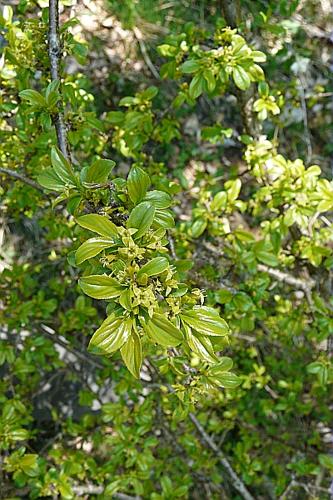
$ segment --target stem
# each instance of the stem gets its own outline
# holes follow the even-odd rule
[[[0,167],[0,173],[5,174],[9,176],[17,179],[21,181],[39,191],[43,193],[43,188],[38,184],[34,181],[15,171],[2,167]]]
[[[61,47],[59,33],[59,7],[58,0],[49,0],[49,25],[48,48],[50,63],[51,81],[60,80],[59,73],[59,68],[61,57]],[[67,135],[63,115],[60,109],[55,114],[53,118],[54,125],[56,130],[57,140],[59,148],[65,157],[69,160]]]
[[[240,22],[240,4],[239,0],[223,0],[222,3],[222,12],[225,19],[228,24],[231,28],[237,28]]]
[[[254,498],[247,489],[244,484],[233,469],[231,465],[227,459],[218,447],[214,441],[206,432],[196,417],[193,413],[189,413],[189,417],[195,426],[202,437],[203,440],[208,446],[215,454],[218,458],[220,463],[227,472],[231,480],[234,487],[242,496],[246,500],[254,500]]]

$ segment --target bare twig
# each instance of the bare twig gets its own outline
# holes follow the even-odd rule
[[[293,478],[285,490],[279,498],[279,500],[288,500],[289,497],[290,499],[289,493],[295,488],[301,488],[303,489],[310,495],[311,490],[315,492],[322,492],[327,494],[331,494],[329,489],[310,484],[306,484],[298,481],[294,479]]]
[[[238,0],[223,0],[222,3],[222,12],[223,16],[228,24],[233,28],[236,28],[240,22],[240,1]]]
[[[56,335],[54,330],[47,325],[41,324],[41,333],[42,333],[53,341],[61,346],[66,350],[71,353],[75,356],[82,361],[87,362],[96,368],[102,369],[105,368],[104,365],[93,359],[83,352],[76,349],[72,347],[64,341],[60,339],[58,335]]]
[[[60,80],[59,73],[59,65],[61,58],[61,47],[59,33],[59,7],[58,0],[49,0],[49,34],[48,41],[49,45],[48,49],[50,64],[51,80],[56,81]],[[53,121],[55,126],[58,144],[59,148],[65,157],[69,159],[67,136],[62,112],[59,110],[53,115]]]
[[[315,285],[315,282],[311,279],[305,281],[290,274],[279,270],[274,268],[269,267],[263,264],[258,264],[258,271],[265,272],[279,281],[288,284],[293,287],[301,289],[305,292],[309,292]]]
[[[73,485],[72,490],[78,497],[86,495],[102,495],[104,491],[104,487],[91,484],[85,484],[87,485],[78,486],[74,486]],[[113,498],[121,500],[140,500],[141,497],[137,496],[131,496],[126,494],[120,493],[114,493],[112,496]]]
[[[195,426],[202,438],[202,439],[215,454],[218,458],[220,463],[227,472],[231,480],[234,487],[242,496],[246,500],[254,500],[254,498],[236,473],[227,459],[210,436],[206,432],[196,417],[193,413],[189,413],[189,416],[192,422]]]
[[[9,176],[17,179],[26,184],[43,193],[43,190],[41,186],[34,181],[15,171],[2,167],[0,167],[0,173],[2,173]]]
[[[300,75],[299,79],[299,83],[300,97],[303,116],[304,134],[304,136],[307,148],[307,155],[308,153],[307,161],[308,165],[311,161],[312,155],[313,153],[311,139],[311,135],[308,124],[308,119],[307,106],[305,98],[305,89],[304,91],[305,86],[302,78]]]
[[[141,31],[136,27],[134,27],[133,30],[134,35],[139,45],[142,55],[143,58],[146,64],[150,70],[153,76],[158,80],[160,79],[160,76],[157,70],[153,64],[150,58],[145,45]]]

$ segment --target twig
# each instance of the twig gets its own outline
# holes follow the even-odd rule
[[[148,53],[144,42],[143,39],[141,31],[136,27],[134,27],[133,30],[134,35],[138,43],[144,60],[146,64],[150,70],[153,76],[158,80],[160,80],[160,76],[157,70],[153,64],[150,58]]]
[[[82,496],[87,494],[98,495],[102,495],[104,491],[104,487],[91,484],[85,484],[87,485],[77,486],[73,486],[72,489],[73,493],[74,493],[78,496]],[[137,496],[131,496],[126,494],[120,493],[114,493],[112,496],[113,498],[121,500],[140,500],[141,497]]]
[[[68,344],[60,339],[59,336],[56,336],[54,330],[47,326],[43,324],[41,324],[42,333],[46,336],[69,352],[70,352],[75,356],[82,361],[87,362],[96,368],[102,369],[106,367],[97,361],[96,361],[77,349],[73,348]]]
[[[308,165],[311,161],[312,155],[313,153],[311,140],[311,136],[308,124],[308,119],[307,106],[305,98],[305,92],[304,88],[305,86],[303,80],[300,75],[299,79],[299,83],[300,97],[303,116],[303,121],[305,140],[307,148],[307,152],[308,156],[307,161]]]
[[[0,173],[2,173],[9,176],[17,179],[28,185],[41,192],[44,194],[42,187],[34,181],[15,171],[2,167],[0,167]]]
[[[301,488],[305,490],[308,494],[310,494],[310,490],[321,492],[328,494],[331,492],[328,488],[324,488],[317,486],[300,482],[294,479],[293,478],[285,490],[279,498],[279,500],[288,500],[289,496],[288,496],[292,489],[297,488]]]
[[[254,500],[254,497],[250,493],[244,484],[233,469],[231,465],[227,459],[210,436],[206,432],[196,417],[193,413],[189,413],[189,417],[196,428],[200,434],[203,440],[215,454],[218,458],[220,463],[227,472],[231,479],[234,487],[242,496],[246,500]]]
[[[289,484],[285,490],[279,498],[279,500],[286,500],[289,493],[296,485],[296,483],[294,479],[292,479],[292,480]]]
[[[58,0],[49,0],[49,33],[48,40],[49,44],[48,49],[50,63],[51,81],[59,81],[59,65],[61,57],[61,47],[59,33],[59,7]],[[61,151],[66,158],[69,158],[67,137],[63,114],[59,108],[52,118],[55,126],[58,144]]]
[[[315,282],[310,278],[307,282],[288,273],[281,271],[277,269],[271,268],[263,264],[258,264],[258,269],[259,271],[268,273],[271,276],[275,278],[279,281],[284,282],[296,288],[302,289],[306,293],[311,291],[311,289],[315,286]]]

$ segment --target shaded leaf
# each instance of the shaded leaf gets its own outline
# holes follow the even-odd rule
[[[51,147],[51,163],[57,175],[61,179],[67,184],[72,186],[76,186],[76,179],[73,171],[70,164],[59,149],[56,147]]]
[[[65,184],[62,179],[60,179],[51,167],[47,167],[38,177],[37,180],[40,185],[47,189],[57,191],[63,191],[65,186]]]
[[[130,214],[129,218],[127,222],[127,228],[136,228],[137,232],[134,235],[134,240],[140,237],[146,233],[150,227],[154,219],[155,212],[155,208],[151,203],[147,202],[142,202],[133,209]]]
[[[135,331],[132,331],[132,333],[127,341],[121,349],[121,354],[124,361],[128,369],[134,377],[139,378],[140,376],[140,371],[142,363],[142,350],[141,339]]]
[[[105,184],[108,180],[110,174],[115,165],[114,161],[106,159],[100,159],[93,162],[91,166],[84,168],[81,173],[81,178],[84,184],[88,187],[95,184]]]
[[[250,86],[251,82],[250,76],[248,74],[244,69],[242,66],[235,66],[233,70],[233,79],[237,87],[242,90],[246,90]]]
[[[137,166],[133,166],[130,171],[127,180],[127,187],[129,196],[132,202],[136,204],[142,200],[145,196],[148,188],[150,184],[150,178],[148,174],[144,170]]]

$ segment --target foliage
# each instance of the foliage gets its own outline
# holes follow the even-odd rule
[[[332,92],[325,60],[319,57],[316,37],[306,40],[299,16],[314,15],[312,2],[240,2],[241,21],[235,22],[224,2],[209,2],[190,14],[184,1],[172,7],[178,19],[193,21],[186,23],[169,22],[160,3],[128,0],[121,5],[109,1],[104,14],[118,17],[128,32],[160,23],[170,32],[137,44],[145,65],[159,67],[161,78],[151,78],[146,69],[133,77],[114,64],[109,87],[103,87],[94,76],[94,52],[109,69],[98,49],[98,35],[91,41],[64,1],[60,35],[62,43],[61,80],[51,80],[47,53],[48,7],[28,1],[3,9],[0,21],[2,37],[1,78],[0,166],[3,236],[1,275],[0,399],[1,403],[0,449],[3,498],[117,498],[124,494],[154,499],[183,498],[252,498],[305,498],[327,498],[333,459],[325,432],[331,436],[330,397],[333,379],[332,354],[332,235],[333,187],[328,168],[329,147],[324,148],[331,111],[319,95]],[[64,116],[70,152],[69,158],[58,148],[55,127],[59,112]],[[318,31],[325,31],[327,20],[317,15]],[[315,54],[321,73],[310,65]]]

